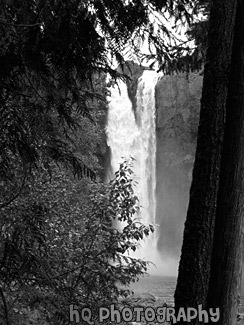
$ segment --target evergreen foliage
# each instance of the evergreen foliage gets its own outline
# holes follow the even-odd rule
[[[169,74],[174,73],[184,72],[188,73],[192,71],[199,71],[202,73],[206,57],[206,53],[208,45],[207,42],[207,38],[209,22],[209,1],[204,0],[202,1],[196,1],[192,9],[192,14],[195,18],[194,21],[189,22],[186,32],[187,37],[186,41],[179,41],[176,45],[173,52],[172,59],[168,63],[165,72]],[[161,65],[160,70],[162,70],[163,65]]]
[[[113,2],[105,0],[68,1],[44,1],[26,0],[21,2],[14,0],[2,0],[0,6],[0,123],[4,138],[1,142],[1,153],[0,170],[4,173],[11,168],[9,161],[14,157],[23,165],[23,169],[33,168],[41,156],[45,156],[49,160],[56,161],[72,168],[77,175],[82,177],[85,173],[94,178],[94,170],[71,150],[72,142],[67,138],[59,137],[68,129],[77,127],[77,115],[91,117],[92,100],[105,100],[94,86],[93,77],[104,79],[104,74],[109,73],[113,79],[120,75],[113,67],[115,62],[124,63],[124,51],[126,47],[139,56],[141,40],[148,38],[149,47],[153,46],[154,54],[150,55],[148,59],[156,56],[163,69],[172,58],[169,54],[170,46],[166,44],[165,37],[170,41],[172,36],[161,20],[157,19],[159,27],[156,31],[151,17],[155,16],[154,10],[165,11],[179,19],[186,17],[188,22],[191,18],[186,7],[191,7],[191,0],[177,1],[145,1],[141,0],[127,1],[118,0],[115,7]],[[57,130],[55,119],[59,124]]]

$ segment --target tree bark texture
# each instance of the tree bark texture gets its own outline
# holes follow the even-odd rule
[[[214,236],[208,299],[208,307],[220,307],[220,320],[218,324],[224,325],[232,325],[236,324],[237,316],[237,304],[240,293],[243,247],[242,243],[244,203],[244,2],[238,0],[232,56],[230,81],[226,107],[226,119],[224,135],[223,151],[221,163],[219,186],[219,191],[217,201],[217,207]]]
[[[198,137],[195,161],[193,172],[193,179],[190,191],[190,198],[184,232],[183,241],[177,284],[175,294],[175,304],[176,310],[181,307],[195,307],[201,303],[204,307],[206,304],[210,271],[210,267],[216,206],[219,181],[219,174],[224,132],[225,112],[232,48],[237,0],[217,0],[212,2],[209,26],[209,41],[206,61],[205,66],[201,104],[200,120],[198,131]]]

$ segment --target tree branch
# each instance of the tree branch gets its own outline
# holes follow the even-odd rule
[[[23,188],[24,187],[27,176],[27,172],[25,169],[25,174],[23,178],[22,183],[20,187],[18,192],[11,198],[10,198],[5,202],[0,204],[0,209],[1,209],[7,206],[13,202],[21,193]]]
[[[3,303],[5,317],[6,323],[6,325],[10,325],[10,323],[8,317],[8,311],[7,304],[3,291],[1,286],[0,289],[0,293]]]
[[[31,27],[40,26],[41,24],[42,23],[28,24],[16,24],[5,22],[0,20],[0,24],[14,27]]]

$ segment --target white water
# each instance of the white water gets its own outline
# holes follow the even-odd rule
[[[157,250],[157,234],[159,230],[155,222],[156,206],[156,198],[155,194],[156,186],[156,144],[155,99],[155,85],[158,78],[157,73],[145,70],[139,81],[137,91],[137,100],[136,119],[132,108],[132,104],[128,97],[127,88],[123,82],[120,82],[118,87],[111,89],[111,96],[109,106],[107,129],[107,143],[111,150],[111,165],[114,173],[118,168],[120,163],[131,157],[136,159],[133,168],[135,175],[135,179],[138,183],[135,191],[139,198],[141,207],[140,216],[144,224],[153,224],[156,229],[155,233],[150,235],[141,245],[141,248],[132,256],[152,261],[157,266],[150,266],[148,273],[165,275],[166,274],[172,274],[172,265],[170,260],[162,261],[160,254]]]

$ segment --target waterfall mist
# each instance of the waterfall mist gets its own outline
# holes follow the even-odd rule
[[[136,99],[137,99],[136,112],[133,111],[132,104],[128,96],[127,86],[123,82],[119,82],[119,89],[117,86],[111,90],[111,96],[109,99],[109,107],[107,127],[107,143],[111,151],[111,168],[114,173],[117,169],[122,161],[131,157],[135,158],[133,169],[137,185],[134,192],[138,195],[140,202],[140,217],[145,225],[150,223],[155,226],[155,232],[152,234],[141,243],[141,248],[136,252],[130,255],[153,262],[156,266],[150,266],[148,271],[152,274],[165,275],[176,275],[177,267],[177,261],[169,256],[162,258],[157,245],[160,232],[159,226],[156,222],[156,142],[155,93],[155,86],[158,79],[157,73],[145,70],[138,83]]]

